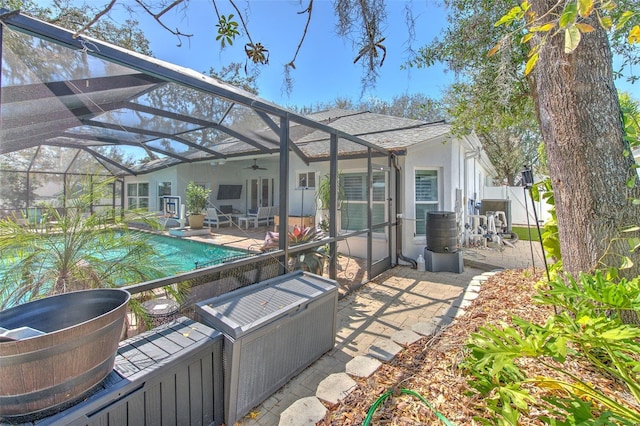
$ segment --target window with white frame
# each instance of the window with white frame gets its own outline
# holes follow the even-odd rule
[[[149,184],[146,182],[140,182],[136,183],[127,183],[127,205],[129,209],[137,209],[135,208],[147,209],[149,206]]]
[[[342,173],[340,180],[344,194],[344,198],[341,209],[341,229],[353,231],[367,228],[367,205],[368,199],[367,172],[359,173]],[[372,223],[375,224],[385,222],[386,210],[386,205],[385,201],[387,197],[386,173],[382,172],[374,172],[372,175]]]
[[[316,187],[315,178],[315,172],[311,171],[309,172],[304,172],[298,173],[297,182],[297,187],[300,188],[314,188]]]
[[[158,201],[159,211],[165,212],[165,199],[162,197],[172,195],[172,182],[158,182]]]
[[[415,170],[415,236],[426,236],[426,216],[429,211],[438,211],[440,202],[439,198],[438,171],[434,169],[424,169],[420,170]]]

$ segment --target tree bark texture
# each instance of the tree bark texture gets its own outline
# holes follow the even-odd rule
[[[612,72],[612,55],[607,36],[594,18],[589,23],[597,30],[583,35],[579,47],[570,54],[564,53],[564,35],[560,34],[550,39],[541,47],[539,59],[529,79],[548,159],[548,166],[553,185],[564,271],[574,274],[608,266],[620,266],[623,255],[631,257],[635,267],[621,272],[626,276],[638,276],[640,259],[629,251],[629,244],[624,238],[631,235],[619,233],[626,227],[640,224],[639,208],[632,205],[632,197],[638,198],[638,188],[629,189],[625,183],[635,173],[633,156],[622,155],[630,147],[624,140],[620,109]],[[557,2],[547,0],[531,1],[532,8],[538,17],[543,15]]]

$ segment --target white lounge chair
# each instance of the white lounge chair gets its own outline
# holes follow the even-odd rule
[[[221,212],[215,207],[211,208],[208,208],[204,220],[204,224],[210,226],[215,225],[217,229],[221,225],[225,224],[232,225],[232,219],[230,215],[225,214]]]
[[[278,206],[271,206],[269,207],[259,207],[256,213],[250,213],[245,216],[238,218],[238,224],[241,228],[243,223],[246,230],[250,222],[253,223],[253,227],[257,228],[261,223],[266,222],[267,227],[278,211]]]

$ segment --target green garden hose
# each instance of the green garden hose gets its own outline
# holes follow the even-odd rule
[[[432,405],[423,397],[415,391],[404,388],[403,387],[400,391],[401,394],[405,394],[415,396],[434,412],[437,417],[447,426],[454,426],[443,414],[434,409]],[[368,426],[372,419],[373,415],[376,410],[385,399],[393,395],[393,390],[390,389],[379,397],[373,404],[370,408],[365,419],[362,426]]]

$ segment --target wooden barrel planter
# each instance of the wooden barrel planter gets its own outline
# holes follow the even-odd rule
[[[13,336],[18,339],[4,338],[0,340],[0,421],[29,421],[41,418],[62,410],[78,402],[92,392],[100,383],[112,371],[130,296],[127,291],[120,289],[93,289],[56,295],[17,306],[0,312],[0,328],[17,331]]]

